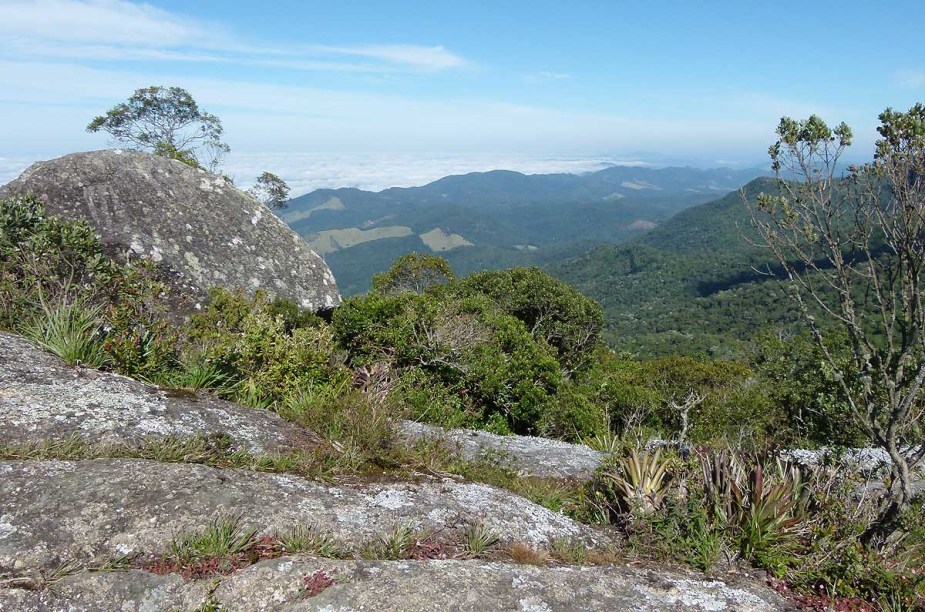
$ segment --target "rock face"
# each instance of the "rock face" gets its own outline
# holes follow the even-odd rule
[[[582,445],[571,444],[555,440],[526,436],[501,436],[482,431],[463,429],[446,430],[438,427],[404,420],[399,426],[399,431],[406,437],[413,440],[423,439],[440,440],[448,444],[457,454],[470,460],[481,457],[493,460],[523,475],[548,478],[586,480],[592,476],[606,455]]]
[[[261,288],[315,310],[333,308],[341,302],[335,281],[326,264],[315,252],[270,211],[222,177],[189,167],[181,162],[136,151],[106,150],[70,155],[32,165],[22,175],[0,189],[0,197],[34,194],[44,202],[49,213],[69,218],[85,217],[110,249],[159,261],[178,274],[199,294],[214,286],[241,287],[250,291]]]
[[[509,542],[522,542],[536,546],[558,537],[592,544],[604,540],[591,529],[508,492],[484,485],[447,480],[430,482],[331,486],[295,476],[135,459],[100,459],[80,461],[0,461],[0,498],[4,503],[0,520],[0,568],[30,569],[54,566],[70,559],[87,561],[134,553],[163,553],[176,534],[196,529],[221,513],[239,516],[243,526],[255,527],[260,534],[269,535],[309,524],[353,550],[402,524],[424,533],[448,534],[480,522]]]
[[[313,611],[343,612],[372,611],[430,612],[435,610],[461,612],[522,611],[526,612],[601,611],[698,611],[777,612],[793,609],[771,592],[744,585],[731,586],[721,581],[701,580],[673,572],[643,570],[626,567],[562,567],[546,568],[478,561],[341,561],[303,557],[287,557],[261,562],[221,580],[211,595],[201,583],[184,584],[177,576],[154,576],[137,571],[69,576],[56,583],[53,591],[0,590],[0,609],[21,612],[52,612],[150,610],[233,610],[240,612]],[[321,575],[335,582],[314,595],[306,589],[306,579]]]
[[[67,367],[57,358],[36,348],[20,337],[0,331],[0,445],[17,446],[64,440],[76,436],[93,443],[136,446],[153,437],[181,437],[224,435],[230,437],[233,450],[244,450],[254,453],[284,452],[304,448],[314,441],[303,430],[270,412],[248,408],[207,396],[183,396],[121,376],[88,369]]]

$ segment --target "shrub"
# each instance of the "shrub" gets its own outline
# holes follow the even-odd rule
[[[524,433],[537,431],[543,413],[551,404],[561,381],[560,366],[548,348],[531,337],[522,322],[498,310],[489,299],[480,296],[456,299],[436,294],[386,296],[375,293],[368,296],[351,299],[334,314],[333,325],[337,338],[349,349],[353,366],[360,366],[388,359],[405,383],[405,392],[431,388],[443,401],[442,414],[452,416],[450,397],[459,396],[458,407],[465,413],[472,411],[471,421],[498,428],[500,418],[513,432]],[[463,422],[471,419],[457,414]]]
[[[565,283],[554,278],[538,268],[514,268],[510,270],[478,272],[450,285],[449,290],[457,296],[482,295],[488,297],[504,312],[522,321],[534,338],[552,346],[564,372],[569,375],[587,365],[597,345],[604,322],[603,310],[600,305]]]
[[[56,304],[72,303],[84,293],[93,294],[88,288],[106,290],[117,266],[104,257],[101,245],[88,225],[79,221],[68,221],[45,214],[44,207],[37,198],[28,197],[0,200],[0,327],[15,329],[17,321],[28,320],[42,309],[49,310]]]
[[[318,318],[305,318],[306,326],[296,325],[297,318],[290,318],[288,323],[282,314],[273,315],[272,303],[264,293],[259,292],[251,299],[238,290],[234,292],[217,289],[210,293],[212,299],[204,312],[193,317],[189,342],[200,360],[212,364],[237,385],[237,398],[252,404],[280,402],[295,390],[312,385],[338,385],[347,379],[348,373],[339,362],[337,349],[331,329]]]
[[[782,413],[790,431],[778,431],[778,441],[785,433],[794,442],[808,442],[814,445],[864,446],[866,437],[854,419],[850,418],[850,408],[837,374],[829,365],[818,344],[805,334],[791,339],[781,339],[775,336],[766,336],[758,341],[752,359],[770,399]],[[853,371],[847,336],[828,333],[826,341],[830,355],[838,362],[842,372]],[[849,379],[858,386],[861,377],[856,374]]]
[[[586,395],[579,387],[570,381],[566,381],[558,390],[557,395],[544,411],[539,421],[539,430],[544,437],[551,437],[573,442],[579,442],[597,437],[606,437],[610,430],[609,418],[602,405]]]

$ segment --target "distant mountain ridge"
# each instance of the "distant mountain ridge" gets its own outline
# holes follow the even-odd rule
[[[436,252],[448,258],[459,274],[479,269],[542,264],[598,243],[621,243],[650,230],[682,210],[718,198],[765,172],[759,169],[701,169],[685,167],[654,168],[631,166],[615,166],[589,174],[528,174],[504,170],[449,176],[419,187],[391,188],[376,193],[353,188],[320,189],[291,200],[282,218],[324,257],[335,273],[342,291],[348,295],[366,290],[371,275],[384,270],[396,256],[412,251]]]

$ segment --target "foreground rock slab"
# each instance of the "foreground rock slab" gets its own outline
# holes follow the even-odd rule
[[[414,440],[424,439],[441,440],[462,457],[471,460],[481,457],[486,457],[514,470],[522,475],[549,478],[586,480],[590,478],[606,455],[583,445],[578,445],[550,439],[526,436],[501,436],[482,431],[463,429],[447,429],[409,421],[399,423],[399,430],[406,438]]]
[[[57,357],[35,347],[21,337],[0,332],[0,445],[19,446],[65,439],[76,436],[95,443],[135,446],[150,438],[167,436],[226,435],[231,438],[233,449],[261,453],[292,451],[307,446],[314,441],[304,430],[270,412],[248,408],[204,395],[177,394],[121,376],[94,370],[67,366]]]
[[[439,610],[473,612],[507,610],[534,611],[602,611],[639,610],[767,612],[793,609],[767,588],[742,584],[733,585],[667,571],[651,571],[619,566],[603,567],[540,567],[481,561],[339,561],[298,557],[286,557],[257,564],[220,580],[211,595],[204,589],[204,581],[184,583],[174,576],[154,576],[137,571],[69,576],[55,585],[54,592],[0,591],[0,610],[15,610],[23,612],[57,611],[192,610],[206,601],[220,609],[244,612],[297,611],[388,611],[419,612]]]
[[[63,577],[40,589],[0,588],[0,612],[196,612],[208,598],[208,590],[212,585],[209,581],[189,582],[176,575],[160,576],[142,571],[82,573]]]
[[[23,174],[0,189],[0,197],[35,195],[45,203],[48,213],[71,219],[85,218],[107,246],[119,254],[127,253],[161,262],[175,272],[201,296],[208,288],[239,286],[251,291],[261,288],[290,299],[311,310],[333,308],[341,302],[334,278],[324,261],[304,241],[263,205],[234,186],[229,180],[167,158],[136,151],[106,150],[69,155],[32,165]]]
[[[504,541],[541,545],[553,538],[570,538],[590,544],[601,543],[604,538],[594,530],[508,492],[488,486],[450,481],[332,486],[293,476],[184,464],[125,459],[102,459],[83,461],[0,461],[0,570],[18,570],[57,566],[69,560],[104,560],[109,557],[137,553],[162,553],[179,533],[204,528],[210,519],[220,514],[239,516],[243,527],[254,527],[264,536],[310,524],[348,548],[357,548],[401,524],[441,537],[451,536],[454,531],[479,522],[499,533]]]

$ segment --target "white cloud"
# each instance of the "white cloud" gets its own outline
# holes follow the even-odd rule
[[[195,40],[206,41],[215,38],[210,29],[147,4],[138,4],[121,0],[8,0],[0,3],[3,17],[0,21],[0,34],[26,36],[49,40],[79,42],[106,42],[112,44],[129,44],[153,47],[168,47],[188,43]]]
[[[391,187],[407,187],[423,185],[445,176],[502,169],[517,171],[526,174],[570,173],[577,174],[599,170],[614,165],[648,166],[644,161],[606,156],[590,157],[562,157],[531,155],[423,155],[401,154],[285,153],[248,153],[232,152],[223,167],[223,172],[234,179],[238,186],[246,190],[263,171],[271,171],[284,179],[291,188],[293,197],[321,188],[353,187],[366,190],[377,191]],[[12,180],[35,161],[52,158],[58,155],[40,155],[35,157],[0,157],[0,186]]]
[[[647,165],[644,161],[603,156],[595,157],[562,157],[531,155],[503,155],[499,154],[465,155],[360,154],[280,153],[232,153],[226,161],[223,171],[243,187],[247,188],[260,173],[269,170],[284,179],[291,186],[293,197],[321,188],[353,187],[366,190],[377,191],[391,187],[407,187],[423,185],[445,176],[502,169],[531,174],[564,173],[581,173],[599,170],[612,165]]]
[[[436,46],[430,47],[414,45],[368,45],[364,46],[342,46],[336,47],[318,46],[309,49],[321,52],[326,52],[336,55],[356,56],[412,66],[428,70],[442,70],[466,66],[468,62],[459,56],[448,51],[442,46]]]
[[[0,156],[53,150],[62,151],[99,148],[107,143],[103,137],[83,133],[88,121],[135,89],[158,82],[187,88],[203,107],[222,118],[228,141],[234,150],[316,151],[382,153],[417,153],[444,151],[460,154],[488,151],[541,153],[553,151],[560,155],[582,155],[592,152],[672,151],[677,158],[694,152],[699,156],[737,156],[765,149],[777,120],[737,120],[720,117],[710,120],[572,112],[546,108],[463,99],[436,101],[370,92],[357,93],[309,87],[187,77],[170,74],[143,74],[63,63],[0,61],[0,132],[6,136],[0,146]]]
[[[81,59],[125,62],[147,60],[277,66],[306,71],[382,72],[435,72],[464,67],[469,62],[441,46],[427,46],[407,44],[338,46],[306,45],[273,46],[248,44],[219,24],[195,21],[149,5],[117,0],[0,0],[0,56],[60,59]]]

